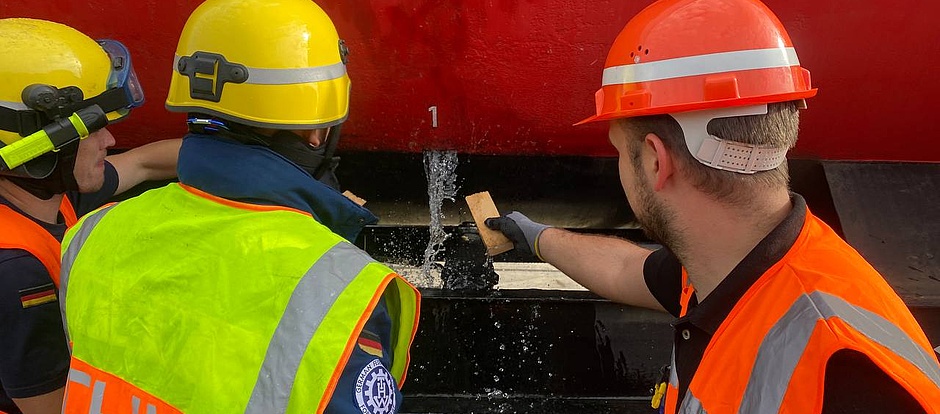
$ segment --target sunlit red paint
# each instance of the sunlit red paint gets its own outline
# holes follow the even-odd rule
[[[399,0],[321,1],[352,51],[348,68],[353,81],[352,114],[345,128],[344,149],[414,152],[426,149],[452,149],[473,154],[612,155],[604,125],[570,126],[593,112],[593,93],[598,89],[607,49],[626,21],[649,1],[593,0]],[[927,16],[940,15],[940,3],[923,1],[906,3],[849,1],[767,0],[789,31],[804,67],[812,71],[814,85],[821,90],[805,113],[800,143],[793,154],[798,157],[846,160],[940,161],[940,141],[937,137],[934,109],[940,86],[933,69],[940,65],[940,30]],[[183,116],[163,110],[177,36],[190,12],[199,4],[199,0],[89,0],[85,1],[0,2],[0,17],[32,17],[60,21],[98,38],[117,38],[129,47],[149,101],[126,121],[112,128],[120,147],[136,146],[154,140],[179,136],[184,132]],[[432,128],[432,107],[436,107],[438,124]]]

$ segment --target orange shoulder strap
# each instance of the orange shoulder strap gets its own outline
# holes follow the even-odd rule
[[[4,231],[0,232],[0,248],[7,249],[17,249],[27,251],[38,259],[44,265],[57,288],[59,284],[60,260],[60,253],[61,245],[55,238],[39,225],[28,218],[24,217],[7,206],[0,205],[0,226]]]
[[[682,271],[682,289],[680,299],[680,304],[681,308],[680,313],[680,317],[686,316],[688,309],[690,300],[695,291],[694,287],[691,284],[688,279],[688,275],[686,270],[683,266]]]
[[[64,217],[66,226],[70,228],[78,221],[77,215],[71,202],[67,196],[63,196],[62,201],[60,205],[60,212]]]

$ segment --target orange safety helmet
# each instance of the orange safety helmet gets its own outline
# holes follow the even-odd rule
[[[806,99],[817,93],[811,86],[809,71],[801,67],[789,36],[779,20],[764,4],[757,0],[660,0],[647,7],[630,20],[614,42],[605,65],[602,88],[595,93],[596,114],[576,124],[640,116],[670,114],[682,127],[689,150],[696,159],[710,167],[747,174],[774,169],[784,161],[787,149],[758,146],[725,140],[709,135],[705,128],[712,118],[767,114],[767,104]]]
[[[799,100],[814,96],[817,90],[811,88],[809,71],[801,67],[789,36],[773,12],[758,0],[660,0],[649,6],[628,22],[613,44],[605,65],[602,88],[595,93],[596,113],[578,124],[612,119]]]

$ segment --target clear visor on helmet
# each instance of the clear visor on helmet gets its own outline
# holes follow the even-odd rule
[[[109,39],[103,39],[97,41],[109,56],[111,63],[111,70],[107,85],[109,91],[117,89],[122,91],[124,106],[113,109],[122,117],[128,113],[130,109],[140,106],[145,102],[144,93],[137,76],[133,68],[130,54],[127,48],[123,44],[118,41]]]

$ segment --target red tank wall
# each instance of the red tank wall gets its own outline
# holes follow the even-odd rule
[[[424,149],[451,149],[474,154],[613,155],[613,149],[607,144],[605,125],[570,126],[593,111],[593,92],[598,89],[608,46],[628,19],[650,2],[613,0],[396,0],[346,1],[321,1],[352,50],[349,71],[354,83],[352,111],[342,148],[412,152]],[[926,0],[905,1],[903,7],[885,0],[862,2],[846,0],[771,0],[767,2],[789,30],[804,66],[811,70],[820,92],[804,113],[801,140],[793,156],[843,160],[940,161],[940,143],[932,119],[940,84],[931,72],[940,65],[940,28],[930,16],[940,16],[940,3]],[[68,24],[96,38],[111,36],[129,45],[149,102],[123,123],[112,128],[121,147],[135,146],[154,140],[179,136],[185,131],[181,115],[163,110],[177,35],[198,0],[66,0],[39,2],[5,1],[0,4],[0,16],[45,18]],[[430,107],[438,107],[439,126],[432,129]]]

